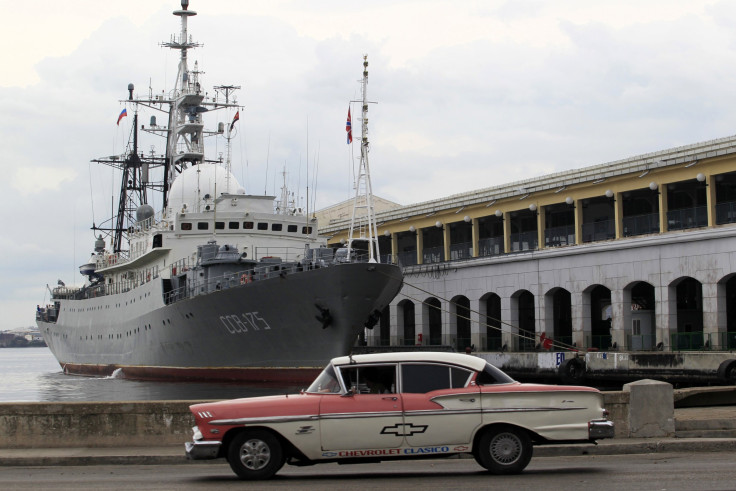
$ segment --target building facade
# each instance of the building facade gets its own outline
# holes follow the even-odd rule
[[[557,349],[682,350],[736,350],[736,136],[656,152],[609,163],[478,190],[377,213],[381,259],[402,265],[406,281],[400,294],[384,311],[377,326],[365,334],[367,345],[449,345],[460,351],[472,345],[477,351]],[[346,241],[350,220],[334,220],[320,230],[336,248]]]

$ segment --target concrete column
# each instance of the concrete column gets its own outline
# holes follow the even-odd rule
[[[655,285],[656,330],[656,343],[662,343],[669,350],[673,349],[670,345],[670,332],[676,332],[677,327],[676,288],[667,286]]]
[[[582,244],[582,235],[583,215],[582,204],[580,200],[575,200],[574,205],[574,215],[575,237],[575,244],[578,245]]]
[[[397,337],[398,323],[398,306],[396,303],[392,303],[389,308],[390,316],[389,344],[389,345],[393,346],[397,345],[396,341]]]
[[[422,340],[421,344],[425,345],[429,344],[429,309],[434,308],[424,303],[421,303],[415,306],[415,343],[418,344],[418,334],[422,334]]]
[[[455,332],[453,332],[451,324],[451,320],[450,305],[445,304],[442,300],[441,302],[442,310],[441,314],[442,324],[442,334],[443,344],[449,345],[454,347],[456,343],[456,325],[455,328]],[[455,309],[453,308],[452,316],[456,315],[455,314]],[[457,319],[452,319],[453,321]]]
[[[501,298],[501,318],[506,321],[502,326],[502,345],[506,344],[511,352],[517,345],[515,341],[518,331],[518,327],[512,327],[511,324],[518,322],[518,303],[512,306],[512,298],[503,296]]]
[[[449,222],[443,225],[443,246],[444,260],[449,262],[450,258],[450,252],[451,238]]]
[[[504,244],[504,252],[508,254],[511,250],[511,231],[510,214],[506,211],[503,215],[503,222]]]
[[[539,206],[537,212],[537,223],[538,245],[538,249],[540,250],[545,248],[545,206]]]
[[[398,264],[398,234],[394,232],[391,236],[391,255],[392,253],[391,262],[394,264]]]
[[[404,327],[404,310],[402,306],[399,306],[397,301],[396,308],[396,321],[395,325],[392,325],[391,333],[391,337],[390,344],[393,346],[398,346],[402,344]]]
[[[427,333],[424,335],[425,329],[425,317],[426,319],[425,304],[421,302],[415,305],[414,313],[415,319],[414,318],[415,324],[414,340],[413,344],[416,344],[418,338],[417,334],[421,333],[423,334],[423,343],[425,342],[424,338],[428,338],[428,321],[427,319],[426,324]]]
[[[419,265],[423,264],[423,234],[421,229],[417,229],[416,232],[417,260],[417,264]]]
[[[624,233],[623,226],[623,198],[622,193],[616,192],[614,196],[615,201],[614,204],[615,233],[615,238],[618,239],[622,238]]]
[[[487,335],[486,317],[487,313],[487,301],[479,299],[475,301],[475,309],[478,313],[477,317],[478,343],[474,344],[479,351],[486,349],[488,336]]]
[[[481,351],[485,346],[485,325],[481,326],[481,320],[482,316],[480,303],[480,299],[470,300],[470,314],[471,344],[475,346],[476,350]]]
[[[717,283],[717,300],[716,298],[717,306],[716,317],[715,324],[719,333],[727,333],[727,306],[726,287],[726,283]],[[718,349],[714,345],[714,349],[726,350],[728,346],[723,344],[727,342],[726,334],[721,334],[719,337],[719,345]]]
[[[585,312],[583,297],[584,296],[582,292],[573,292],[571,294],[571,313],[572,329],[573,343],[579,348],[585,347],[584,310]]]
[[[612,343],[616,343],[618,349],[622,349],[627,344],[625,343],[626,335],[624,321],[624,311],[627,306],[624,301],[624,294],[623,290],[611,290],[612,323],[611,327]],[[630,310],[630,300],[627,308]],[[630,298],[630,290],[629,292],[629,300]]]
[[[614,315],[613,322],[614,336],[613,341],[617,342],[619,347],[622,349],[632,349],[628,342],[628,337],[632,332],[631,288],[627,288],[621,291],[621,315],[622,333],[619,335],[622,342],[618,342],[617,333],[614,333],[617,326],[616,318],[619,317],[614,307]],[[613,300],[613,293],[612,291],[612,302]]]
[[[478,257],[479,251],[479,226],[477,218],[473,218],[471,224],[472,222],[472,257]]]
[[[707,211],[708,219],[708,226],[712,227],[716,225],[716,191],[715,180],[712,175],[707,175],[705,180],[706,186]]]
[[[718,307],[719,309],[718,287],[718,283],[702,283],[703,326],[704,342],[708,342],[711,349],[719,349],[721,344],[719,334],[720,331],[718,321]]]
[[[659,210],[660,232],[661,233],[667,232],[668,228],[667,212],[668,210],[667,189],[667,185],[664,183],[659,183]]]
[[[545,333],[547,337],[554,338],[554,299],[552,294],[548,293],[549,294],[540,295],[540,311],[542,314],[539,319],[539,330],[538,334]]]

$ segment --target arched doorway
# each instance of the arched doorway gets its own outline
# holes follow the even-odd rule
[[[486,334],[486,340],[485,345],[480,349],[491,350],[497,350],[501,348],[502,344],[501,304],[501,299],[496,293],[490,293],[481,298],[481,312]]]
[[[625,291],[630,291],[630,304],[628,319],[625,315],[625,323],[624,328],[628,337],[626,345],[630,350],[653,350],[656,344],[655,323],[655,291],[654,286],[646,282],[640,281],[626,288]]]
[[[470,302],[468,298],[464,296],[457,296],[452,300],[452,304],[454,312],[454,321],[456,329],[456,338],[455,349],[459,352],[464,352],[466,348],[471,346],[471,333],[470,310]]]
[[[726,329],[727,335],[726,344],[726,348],[730,350],[736,349],[736,275],[734,275],[725,283],[726,291]]]
[[[534,299],[534,295],[527,290],[522,290],[512,295],[512,311],[515,302],[516,306],[516,317],[515,322],[518,327],[518,338],[517,343],[519,351],[533,351],[535,347],[535,327],[536,321]]]
[[[429,328],[429,345],[442,345],[442,318],[441,303],[437,298],[431,297],[423,301],[427,307],[426,309]]]
[[[551,300],[552,306],[551,318],[553,327],[552,332],[552,336],[555,341],[565,346],[572,346],[572,322],[571,295],[569,291],[563,288],[554,288],[547,293],[547,299]],[[551,320],[548,315],[547,321]]]
[[[675,288],[676,298],[677,332],[672,335],[671,345],[674,349],[683,350],[693,350],[702,348],[704,344],[703,331],[702,283],[695,279],[690,277],[686,277],[674,281],[670,286]]]
[[[602,350],[610,348],[612,343],[611,331],[612,321],[611,291],[607,287],[600,285],[595,285],[590,292],[590,305],[591,335],[590,346]]]
[[[415,345],[415,306],[413,302],[409,300],[402,300],[398,305],[398,317],[401,329],[399,335],[400,342],[404,345]]]

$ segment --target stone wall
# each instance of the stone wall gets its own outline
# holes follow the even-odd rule
[[[147,446],[182,444],[191,438],[191,429],[195,420],[187,408],[196,401],[160,401],[156,402],[101,402],[97,403],[83,402],[61,403],[0,403],[0,448],[81,447]]]
[[[0,448],[82,447],[153,446],[182,444],[190,439],[194,420],[188,408],[197,401],[159,401],[155,402],[107,402],[91,403],[87,402],[57,403],[0,403]],[[643,435],[652,428],[670,428],[674,400],[681,396],[677,390],[672,397],[671,385],[650,381],[643,381],[629,385],[628,390],[604,392],[604,404],[615,424],[616,439]],[[701,397],[707,397],[710,392],[724,392],[722,388],[698,388]],[[636,398],[641,409],[635,411],[632,428],[631,399]],[[694,398],[694,389],[686,389],[688,398]],[[659,400],[658,404],[646,404],[654,399]],[[651,436],[664,436],[655,431]]]

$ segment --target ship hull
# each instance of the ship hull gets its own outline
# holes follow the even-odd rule
[[[239,285],[165,305],[162,280],[152,280],[126,293],[81,300],[63,300],[57,322],[37,321],[48,345],[67,374],[108,375],[121,368],[123,377],[145,379],[233,380],[292,383],[309,381],[331,358],[349,353],[370,314],[387,306],[401,288],[402,277],[398,267],[386,264],[351,263],[322,268]]]

